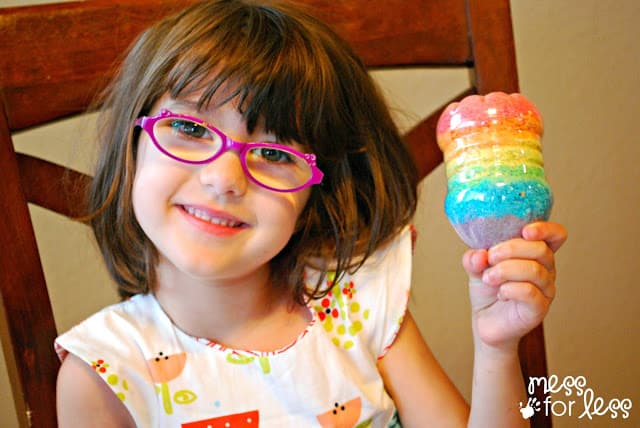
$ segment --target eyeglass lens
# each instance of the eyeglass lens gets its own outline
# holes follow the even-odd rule
[[[282,190],[288,190],[297,188],[307,183],[312,175],[311,167],[303,157],[293,151],[289,151],[285,147],[264,143],[253,143],[248,150],[244,151],[243,165],[254,180],[267,187]],[[224,136],[212,129],[187,119],[167,117],[159,120],[155,123],[153,131],[157,142],[163,149],[172,156],[190,162],[198,162],[213,159],[224,148]]]

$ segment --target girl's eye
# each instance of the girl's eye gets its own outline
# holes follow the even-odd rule
[[[285,151],[273,148],[262,147],[257,149],[253,150],[254,154],[255,154],[266,160],[270,162],[279,163],[290,163],[294,162],[293,155]]]
[[[203,126],[193,122],[185,120],[175,119],[171,121],[171,127],[175,133],[183,134],[189,137],[194,138],[205,138],[209,132],[207,128]]]

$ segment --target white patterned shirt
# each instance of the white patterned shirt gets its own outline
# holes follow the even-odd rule
[[[327,296],[308,303],[312,320],[294,342],[283,348],[272,352],[231,349],[209,340],[190,336],[173,324],[152,294],[137,295],[128,300],[103,309],[56,339],[55,346],[61,359],[71,352],[93,367],[125,405],[139,427],[238,428],[253,427],[294,428],[317,427],[356,428],[396,426],[395,406],[385,389],[376,365],[395,339],[406,310],[410,288],[411,256],[411,234],[407,227],[398,236],[375,252],[354,275],[346,275],[337,283],[333,283],[331,274],[324,279],[331,290]],[[307,276],[312,281],[315,272],[308,269]]]

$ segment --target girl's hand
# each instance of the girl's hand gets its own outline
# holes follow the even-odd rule
[[[567,238],[567,231],[562,225],[548,222],[538,222],[527,225],[523,230],[521,238],[502,242],[487,250],[468,250],[463,257],[463,265],[469,276],[470,297],[473,315],[473,325],[475,338],[480,340],[480,345],[502,350],[516,350],[520,338],[537,326],[544,318],[555,295],[555,280],[556,276],[554,253],[560,248]]]

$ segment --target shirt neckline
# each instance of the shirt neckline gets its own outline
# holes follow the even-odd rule
[[[153,294],[150,293],[146,296],[153,302],[154,310],[158,311],[167,324],[179,335],[203,346],[220,352],[259,357],[269,357],[282,354],[295,347],[311,332],[314,330],[314,326],[318,323],[318,316],[312,305],[315,300],[308,302],[305,306],[311,315],[311,319],[304,328],[293,341],[279,348],[269,351],[247,349],[237,348],[219,343],[209,338],[194,336],[187,333],[174,323],[169,316],[164,310]]]

